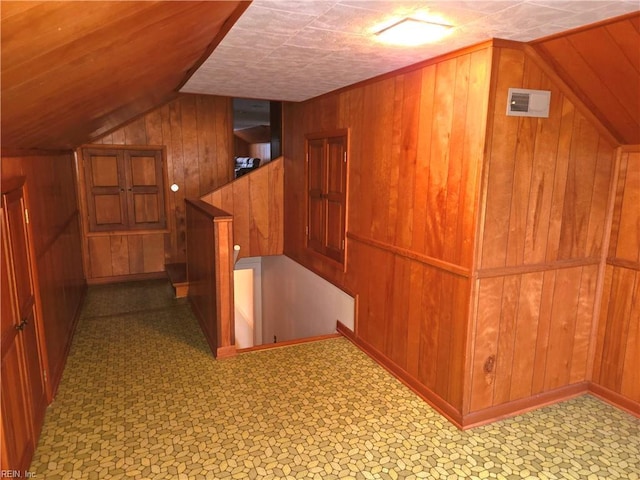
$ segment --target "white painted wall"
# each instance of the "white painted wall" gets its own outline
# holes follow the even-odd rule
[[[262,257],[240,258],[236,263],[234,269],[234,292],[236,348],[244,348],[262,344],[262,275]]]
[[[349,329],[354,330],[354,299],[338,288],[286,256],[262,256],[262,327],[263,343],[272,343],[275,334],[278,341],[283,341],[335,333],[337,319]]]

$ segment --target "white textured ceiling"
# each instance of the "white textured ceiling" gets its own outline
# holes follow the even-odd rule
[[[494,38],[529,41],[640,9],[640,0],[597,1],[591,0],[537,0],[515,1],[506,0],[432,1],[354,0],[329,1],[321,0],[254,0],[213,53],[182,88],[184,92],[276,100],[300,101],[467,46]],[[376,41],[371,28],[394,17],[406,16],[417,12],[426,13],[435,19],[455,26],[455,32],[439,43],[417,47],[399,47],[383,45]]]

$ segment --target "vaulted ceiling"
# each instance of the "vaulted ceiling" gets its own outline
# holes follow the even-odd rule
[[[599,2],[550,0],[452,1],[317,0],[305,2],[289,0],[258,0],[252,2],[223,0],[198,2],[192,1],[1,1],[2,151],[32,149],[73,149],[174,98],[180,90],[195,91],[193,86],[204,78],[209,87],[198,90],[202,93],[284,100],[305,86],[322,87],[314,95],[355,82],[351,71],[370,77],[388,71],[393,61],[417,62],[464,45],[453,39],[415,53],[367,46],[363,55],[349,43],[349,35],[362,15],[380,14],[385,8],[414,10],[428,6],[431,11],[446,10],[466,23],[459,33],[476,32],[466,41],[474,43],[496,37],[527,41],[561,30],[637,10],[632,14],[591,27],[531,42],[622,143],[640,143],[640,15],[637,0],[607,0]],[[313,52],[334,49],[334,59],[346,58],[346,64],[334,63],[331,72],[339,83],[323,84],[313,76]],[[251,73],[266,51],[270,52],[265,65],[280,65],[283,75]],[[246,26],[252,10],[258,11],[262,23]],[[264,33],[271,28],[279,29],[274,36]],[[355,52],[357,60],[348,60]]]
[[[553,66],[563,79],[622,144],[640,144],[640,12],[619,19],[531,43]]]
[[[183,2],[179,1],[43,2],[1,2],[2,95],[2,147],[16,149],[71,149],[173,98],[192,72],[209,54],[247,6],[249,2],[227,1]]]

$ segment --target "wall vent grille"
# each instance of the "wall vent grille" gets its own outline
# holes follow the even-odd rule
[[[548,118],[551,92],[544,90],[536,90],[509,88],[507,106],[507,115],[512,116],[524,116],[531,117]]]

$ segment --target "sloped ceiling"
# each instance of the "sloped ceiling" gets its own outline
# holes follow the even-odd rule
[[[532,43],[535,48],[550,62],[563,79],[622,144],[640,144],[640,12],[609,22],[603,23]]]
[[[196,68],[209,54],[250,2],[226,1],[188,1],[56,2],[1,2],[1,37],[2,149],[68,149],[76,147],[171,99],[187,79],[191,69]]]

